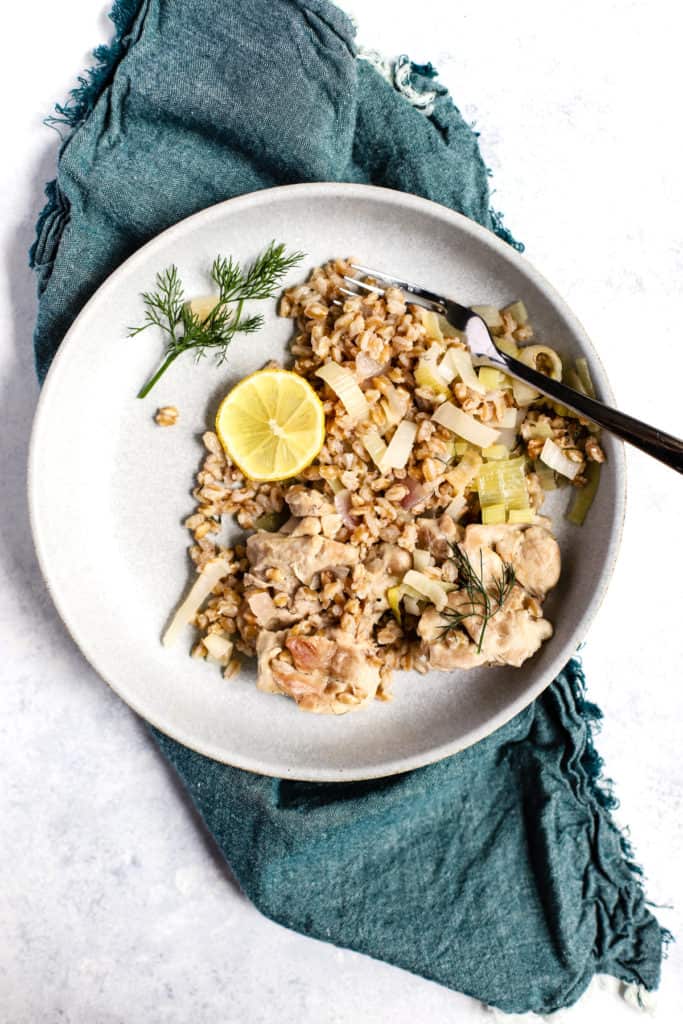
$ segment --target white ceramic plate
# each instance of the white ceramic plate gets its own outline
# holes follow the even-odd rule
[[[227,365],[217,369],[208,358],[198,365],[182,356],[144,402],[134,396],[161,354],[161,339],[152,331],[128,340],[126,327],[142,321],[141,291],[152,287],[156,272],[176,262],[189,295],[206,292],[208,267],[219,251],[249,262],[274,238],[308,253],[304,266],[287,280],[291,283],[331,256],[352,254],[365,263],[424,284],[464,302],[501,304],[523,297],[539,336],[569,355],[587,355],[600,395],[611,398],[607,378],[581,325],[547,283],[523,258],[476,224],[436,204],[390,190],[343,184],[310,184],[266,190],[217,205],[178,224],[151,241],[111,275],[79,315],[62,344],[43,389],[31,440],[30,501],[35,542],[42,569],[61,617],[88,660],[126,703],[160,730],[209,757],[267,775],[322,781],[373,778],[415,768],[460,750],[492,732],[533,700],[550,682],[582,640],[607,585],[619,543],[625,498],[623,450],[606,437],[607,462],[595,504],[583,529],[565,525],[562,516],[569,494],[561,490],[550,504],[563,553],[563,577],[545,607],[556,628],[554,637],[522,669],[498,668],[466,672],[396,675],[394,701],[341,717],[302,714],[290,700],[257,692],[253,668],[245,668],[235,682],[224,682],[217,667],[188,658],[188,642],[170,650],[162,648],[159,635],[191,576],[183,518],[192,510],[192,480],[203,454],[199,435],[212,424],[217,403],[233,383],[271,358],[284,359],[293,324],[276,316],[274,302],[260,303],[267,324],[256,336],[235,338]],[[152,422],[157,406],[172,403],[180,409],[179,424],[162,430]]]

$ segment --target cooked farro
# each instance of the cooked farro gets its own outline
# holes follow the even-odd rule
[[[440,351],[467,348],[454,331],[448,338],[397,289],[350,297],[340,292],[352,261],[337,259],[312,271],[308,281],[288,289],[280,299],[279,314],[294,320],[291,368],[312,384],[323,404],[326,422],[325,440],[318,455],[295,482],[259,483],[246,479],[228,457],[212,430],[202,435],[206,454],[193,491],[197,508],[184,522],[194,538],[188,552],[199,572],[221,558],[227,569],[194,619],[197,635],[192,656],[212,660],[202,641],[210,632],[230,639],[241,656],[259,656],[259,687],[270,692],[286,693],[306,710],[340,713],[360,707],[373,698],[390,701],[393,669],[461,667],[493,662],[522,663],[552,631],[538,604],[559,574],[559,553],[545,521],[536,516],[533,525],[497,528],[476,525],[481,512],[477,487],[479,455],[467,475],[459,465],[458,439],[431,416],[446,399],[481,423],[496,427],[516,405],[509,383],[485,394],[456,380],[449,390],[418,383],[415,376],[438,344]],[[510,590],[499,604],[500,619],[517,615],[517,634],[528,633],[528,651],[512,651],[490,625],[483,650],[483,628],[475,651],[476,606],[463,615],[456,602],[464,593],[462,571],[452,557],[453,544],[507,564],[502,552],[510,549],[510,564],[520,562]],[[547,436],[579,466],[578,483],[588,460],[598,464],[605,458],[592,427],[547,403],[535,403],[513,431],[512,456],[528,456],[534,468]],[[451,628],[420,595],[404,593],[403,612],[392,609],[387,594],[415,562],[419,552],[425,578],[441,586],[458,627]],[[415,424],[415,441],[405,467],[379,470],[363,441],[369,425],[388,438],[399,420]],[[367,423],[356,423],[331,387],[315,375],[330,360],[353,372],[371,409]],[[532,340],[532,326],[502,310],[502,325],[494,331],[509,346]],[[539,544],[551,569],[542,582],[531,583],[520,549]],[[222,517],[232,515],[250,536],[246,544],[224,548],[218,540]],[[529,520],[544,502],[542,480],[532,471],[525,479]],[[319,567],[308,574],[291,569],[292,559],[316,547]],[[224,668],[226,679],[236,674],[239,662],[234,656]],[[158,412],[157,422],[169,425],[173,406]]]

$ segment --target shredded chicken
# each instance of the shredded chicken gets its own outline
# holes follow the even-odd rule
[[[356,545],[334,539],[343,524],[319,491],[295,484],[284,495],[293,516],[278,533],[257,532],[247,540],[248,569],[238,622],[242,639],[251,637],[258,660],[258,688],[290,697],[305,711],[340,714],[363,706],[378,694],[391,673],[382,667],[384,646],[403,642],[413,665],[421,671],[468,669],[484,665],[522,665],[553,632],[540,603],[559,578],[560,549],[540,516],[533,525],[470,525],[463,529],[445,514],[438,519],[423,517],[414,520],[414,548],[429,552],[428,574],[451,587],[444,610],[423,603],[399,622],[390,611],[386,592],[399,585],[414,563],[411,552],[399,544],[381,541],[371,546],[361,565]],[[469,588],[458,558],[458,549],[466,558],[482,589]]]
[[[245,583],[270,585],[277,590],[292,592],[301,583],[310,584],[314,576],[324,570],[345,566],[354,566],[358,561],[358,550],[350,544],[345,544],[317,535],[288,535],[258,531],[247,540],[247,555],[251,568],[245,579]]]
[[[545,527],[513,525],[482,526],[474,524],[466,528],[461,546],[482,583],[489,597],[489,613],[484,618],[484,594],[472,596],[466,589],[455,589],[448,595],[447,608],[441,613],[431,606],[422,615],[416,629],[423,643],[422,651],[430,668],[468,668],[483,664],[508,664],[518,667],[538,650],[542,643],[552,635],[552,626],[543,616],[539,601],[559,579],[560,557],[558,544]],[[497,604],[497,581],[501,580],[505,563],[513,568],[516,580],[501,606]]]
[[[294,699],[300,708],[316,713],[330,713],[341,714],[360,708],[374,698],[380,682],[379,661],[357,647],[351,639],[338,631],[331,637],[294,635],[283,632],[259,636],[258,652],[259,662],[258,688],[271,692],[279,692]]]

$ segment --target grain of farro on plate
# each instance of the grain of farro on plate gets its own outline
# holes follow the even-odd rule
[[[213,431],[204,433],[205,456],[193,493],[198,505],[185,524],[194,537],[189,554],[200,575],[166,635],[167,643],[188,620],[198,631],[192,655],[219,663],[228,677],[237,673],[241,656],[258,657],[258,688],[292,697],[304,711],[342,713],[367,705],[372,699],[389,700],[394,669],[445,670],[497,664],[520,665],[553,634],[541,603],[560,576],[560,555],[549,520],[539,515],[545,491],[571,479],[579,495],[594,493],[603,452],[593,428],[495,370],[473,368],[466,345],[445,321],[408,303],[398,289],[349,297],[341,292],[353,261],[337,259],[313,270],[307,282],[285,291],[278,312],[295,320],[291,370],[308,382],[322,400],[326,437],[316,456],[293,480],[260,482],[248,479],[231,459]],[[554,377],[564,370],[552,348],[536,345],[524,305],[518,301],[502,310],[479,306],[498,343]],[[244,541],[227,548],[218,539],[223,516],[234,516],[245,532]],[[589,502],[584,499],[574,517],[580,521]],[[587,367],[581,367],[585,387],[591,387]]]

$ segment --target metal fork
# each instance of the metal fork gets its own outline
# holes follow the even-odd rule
[[[421,287],[361,265],[351,264],[354,269],[370,278],[373,283],[349,276],[343,277],[349,284],[366,291],[384,294],[385,290],[380,283],[398,288],[405,293],[408,301],[444,316],[453,327],[464,333],[472,356],[481,364],[496,368],[531,386],[544,395],[556,401],[683,474],[683,441],[658,429],[644,423],[541,373],[498,348],[484,320],[470,309],[452,300]],[[355,296],[358,291],[341,288],[345,294]]]

